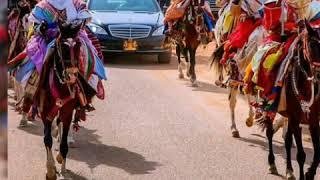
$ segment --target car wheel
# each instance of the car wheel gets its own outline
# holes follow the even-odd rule
[[[171,60],[172,52],[171,51],[169,52],[163,53],[158,55],[158,62],[162,64],[169,64]]]

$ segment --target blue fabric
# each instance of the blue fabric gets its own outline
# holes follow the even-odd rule
[[[318,20],[320,17],[320,12],[315,15],[317,16],[315,16],[310,20],[311,22],[314,21]]]
[[[94,73],[101,79],[107,80],[106,70],[103,63],[99,57],[95,54],[95,60]]]
[[[164,29],[164,34],[169,28],[168,23],[166,23]]]
[[[54,39],[47,45],[47,49],[51,48],[55,45],[56,39]]]
[[[31,61],[27,61],[27,63],[19,67],[21,68],[17,69],[16,73],[16,77],[15,77],[17,81],[21,83],[25,75],[29,73],[28,72],[32,71],[33,69],[34,71],[35,66],[33,62]]]
[[[262,17],[264,16],[264,8],[262,8],[258,10],[259,15]]]
[[[53,15],[51,13],[49,10],[43,9],[37,6],[33,9],[32,14],[33,12],[33,14],[38,20],[47,22],[49,26],[53,24],[55,24]]]
[[[203,16],[205,21],[205,23],[208,28],[209,32],[212,32],[214,28],[214,23],[212,19],[207,13],[208,12],[204,12]]]

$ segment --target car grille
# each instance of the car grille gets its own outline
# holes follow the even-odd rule
[[[125,39],[132,39],[145,38],[149,36],[151,29],[151,27],[150,26],[142,25],[137,25],[128,24],[124,25],[109,25],[109,30],[112,36],[115,37]]]

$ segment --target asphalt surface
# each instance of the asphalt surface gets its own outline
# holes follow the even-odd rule
[[[210,72],[207,71],[207,61],[201,61],[198,66],[199,88],[190,87],[190,83],[186,80],[179,80],[174,59],[170,65],[161,65],[154,62],[152,57],[119,57],[112,64],[107,64],[109,79],[105,84],[107,95],[106,101],[96,100],[94,104],[97,110],[89,115],[88,120],[82,124],[80,131],[75,135],[77,147],[70,149],[67,162],[68,175],[69,179],[82,180],[183,180],[270,180],[283,179],[281,175],[285,175],[285,154],[283,141],[280,134],[276,135],[274,146],[278,169],[280,176],[268,175],[267,156],[268,150],[264,134],[257,128],[247,128],[244,123],[247,112],[247,106],[244,99],[239,99],[236,117],[241,136],[240,140],[231,137],[227,95],[226,91],[212,85],[212,81],[206,77],[210,77]],[[9,179],[16,180],[45,180],[45,163],[46,157],[42,134],[42,125],[39,120],[22,129],[18,128],[20,116],[12,110],[13,100],[9,99],[9,118]],[[305,141],[308,158],[306,164],[310,164],[312,150],[310,144]],[[297,176],[297,162],[293,161],[295,172]],[[296,155],[293,149],[293,160]],[[319,174],[316,179],[320,179]]]

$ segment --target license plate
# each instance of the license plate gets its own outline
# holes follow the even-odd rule
[[[136,51],[138,46],[137,47],[137,42],[131,39],[124,41],[123,45],[123,49],[126,51]]]

